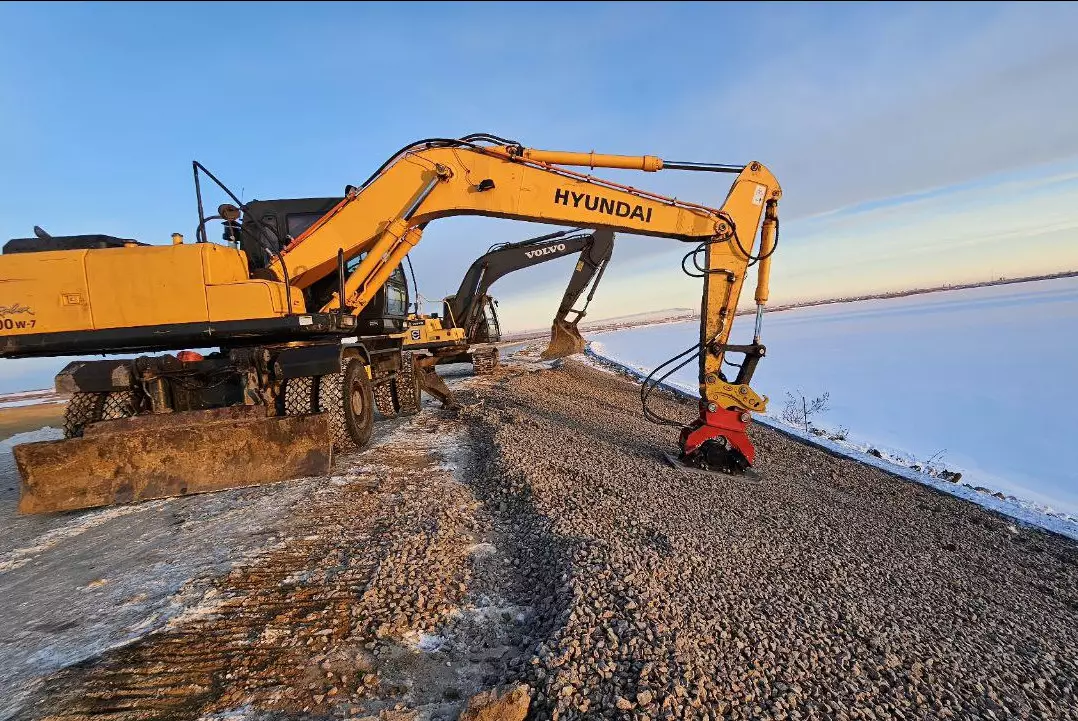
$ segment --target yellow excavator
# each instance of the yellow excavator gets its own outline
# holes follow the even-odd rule
[[[206,356],[192,352],[72,363],[57,376],[57,389],[72,393],[64,440],[25,444],[13,449],[22,480],[20,512],[29,513],[74,509],[275,481],[327,472],[334,452],[368,443],[373,425],[373,384],[391,383],[398,399],[418,398],[418,378],[405,361],[400,334],[359,329],[357,319],[422,236],[425,225],[442,217],[471,214],[662,237],[692,243],[690,256],[704,281],[699,342],[678,357],[699,355],[700,416],[680,432],[680,462],[734,473],[750,467],[756,454],[745,430],[751,413],[765,410],[766,400],[747,385],[764,350],[759,332],[778,227],[779,182],[760,162],[741,166],[665,161],[653,156],[623,156],[536,150],[489,134],[476,134],[457,139],[428,139],[405,146],[295,239],[262,244],[259,261],[236,244],[208,243],[205,227],[210,219],[236,225],[243,203],[221,205],[217,216],[204,216],[198,164],[194,166],[200,219],[195,243],[173,234],[171,244],[157,245],[107,236],[41,237],[6,247],[0,258],[0,358],[219,348]],[[734,174],[733,184],[719,208],[687,202],[605,180],[572,167],[656,171],[673,169]],[[727,343],[742,286],[751,264],[758,265],[756,332],[752,344],[737,346]],[[745,354],[736,380],[722,376],[722,360],[730,352]],[[362,255],[362,261],[347,271],[347,261]],[[648,411],[649,420],[672,423]]]

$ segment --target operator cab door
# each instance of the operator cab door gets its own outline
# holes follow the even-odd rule
[[[499,342],[501,337],[499,321],[496,310],[497,301],[493,298],[486,296],[480,308],[480,316],[476,320],[476,331],[474,342],[479,343],[494,343]]]
[[[243,218],[240,242],[242,250],[247,254],[250,269],[253,274],[269,265],[277,253],[293,239],[298,237],[339,203],[340,198],[300,198],[302,199],[253,200],[246,204],[246,212]]]
[[[368,304],[358,316],[357,325],[360,334],[395,334],[403,331],[408,313],[409,301],[409,290],[403,266],[398,266]],[[352,273],[367,254],[363,253],[346,264],[346,274]]]

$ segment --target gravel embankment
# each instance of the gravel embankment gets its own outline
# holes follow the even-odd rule
[[[759,480],[676,470],[659,455],[674,446],[677,430],[650,425],[640,417],[637,385],[572,360],[553,370],[512,363],[491,378],[456,380],[464,406],[458,415],[430,409],[396,429],[381,445],[346,459],[333,478],[295,501],[286,524],[266,522],[274,543],[224,576],[198,580],[201,599],[167,628],[50,677],[15,718],[184,719],[454,719],[477,691],[524,681],[531,689],[531,719],[768,718],[1078,718],[1078,546],[1061,538],[1020,528],[972,504],[807,447],[766,429],[756,428]],[[658,398],[665,415],[691,416],[693,407]]]
[[[540,642],[517,675],[535,688],[535,718],[605,716],[632,718],[1078,718],[1078,552],[1070,541],[1013,526],[979,507],[802,445],[766,429],[756,428],[759,481],[679,471],[660,460],[656,451],[674,446],[676,431],[647,424],[639,415],[638,386],[571,361],[559,370],[519,375],[483,393],[484,402],[472,409],[479,446],[493,448],[480,489],[488,503],[507,509],[497,518],[539,612]],[[666,414],[692,415],[693,408],[666,401]]]

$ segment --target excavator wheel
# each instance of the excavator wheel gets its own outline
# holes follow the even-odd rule
[[[134,416],[136,412],[134,392],[129,391],[105,393],[105,397],[100,420],[117,420]]]
[[[394,395],[393,380],[385,380],[373,387],[375,404],[377,409],[385,418],[392,418],[396,417],[398,413],[395,402]]]
[[[101,420],[107,393],[97,393],[75,392],[67,403],[64,414],[64,438],[71,438],[82,437],[84,428],[89,424]]]
[[[356,446],[349,432],[345,414],[344,371],[322,376],[318,380],[318,394],[316,410],[328,416],[331,437],[336,451],[341,452],[354,450]]]
[[[473,354],[473,367],[475,375],[491,375],[498,366],[499,362],[499,353],[497,347],[492,347],[481,352],[477,352]]]
[[[304,415],[314,412],[313,378],[309,377],[288,378],[284,383],[283,406],[283,415],[289,416]]]
[[[373,429],[374,396],[365,365],[358,359],[348,360],[343,372],[322,376],[319,381],[318,410],[328,415],[334,444],[339,451],[349,451],[364,447],[369,442]]]
[[[419,377],[415,367],[413,353],[402,353],[402,367],[393,381],[393,391],[395,398],[395,406],[399,415],[412,415],[419,412],[422,403],[421,398],[422,390]]]
[[[130,390],[121,392],[75,393],[66,406],[64,416],[64,438],[81,437],[87,425],[104,420],[118,420],[136,415],[134,395]]]
[[[363,362],[357,359],[353,359],[348,362],[344,374],[344,384],[343,388],[346,392],[344,398],[345,419],[349,433],[357,447],[364,448],[369,442],[373,431],[374,417],[374,398],[371,383],[367,373],[367,369]]]

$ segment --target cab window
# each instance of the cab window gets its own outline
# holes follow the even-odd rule
[[[387,285],[385,286],[386,294],[386,315],[406,315],[406,296],[403,290],[399,287],[395,285]]]
[[[320,212],[314,213],[294,213],[286,215],[287,230],[287,234],[293,238],[297,238],[309,228],[325,214]]]
[[[346,263],[346,273],[350,274],[353,273],[362,261],[367,256],[367,252],[363,252]]]

